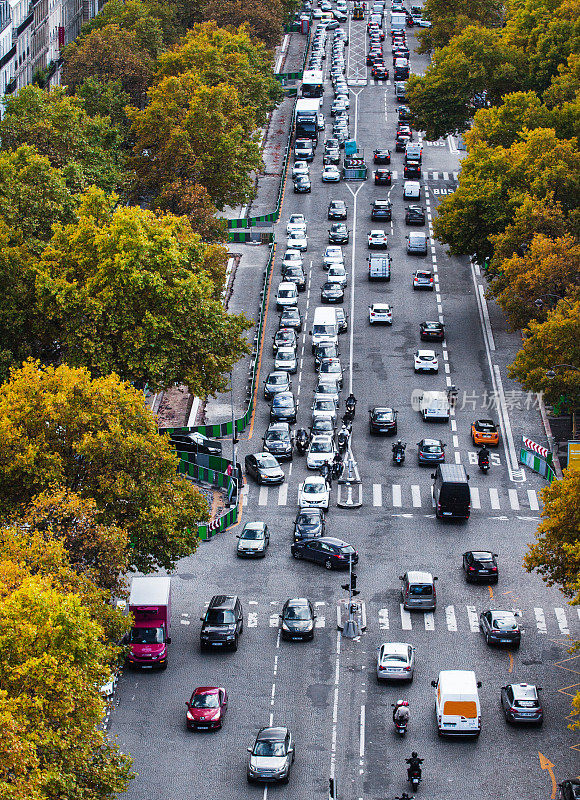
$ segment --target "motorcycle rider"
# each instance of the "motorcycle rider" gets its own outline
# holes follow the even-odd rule
[[[356,399],[353,393],[351,392],[347,399],[346,398],[345,404],[347,411],[351,411],[354,417],[356,406]]]
[[[409,704],[407,700],[400,699],[394,704],[393,717],[393,722],[398,726],[405,726],[409,723],[410,715]]]
[[[309,437],[308,433],[304,428],[300,428],[296,434],[296,445],[299,452],[305,452],[308,446]]]
[[[333,477],[338,478],[342,469],[342,458],[339,452],[336,452],[332,464],[332,468],[331,472]]]
[[[490,452],[485,443],[481,448],[478,453],[478,466],[481,467],[485,464],[489,465],[490,461]]]
[[[333,488],[332,487],[331,469],[328,463],[324,462],[320,468],[320,475],[324,478],[329,489]]]
[[[340,450],[346,450],[348,445],[349,435],[349,430],[344,422],[338,434],[337,438],[338,446]]]
[[[398,441],[392,446],[393,457],[400,453],[403,454],[406,448],[406,443],[403,443],[399,437]]]
[[[417,751],[413,751],[410,758],[406,759],[406,763],[409,765],[407,771],[409,781],[412,776],[416,776],[421,777],[421,764],[423,763],[423,759],[419,759]]]

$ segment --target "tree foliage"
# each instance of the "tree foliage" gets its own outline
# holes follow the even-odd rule
[[[145,572],[159,566],[170,570],[177,560],[193,552],[197,544],[195,522],[207,518],[207,502],[190,483],[176,474],[176,458],[169,442],[158,434],[154,418],[143,402],[142,394],[113,375],[92,380],[86,369],[74,369],[64,364],[55,368],[28,361],[0,387],[0,507],[5,512],[16,512],[38,495],[57,486],[95,500],[100,524],[117,526],[127,531],[131,545],[129,555],[131,567]]]
[[[122,185],[123,175],[123,162],[122,141],[118,130],[111,125],[107,117],[89,117],[80,98],[68,97],[63,89],[56,87],[47,92],[32,85],[22,88],[17,95],[4,99],[6,114],[0,122],[0,136],[3,148],[15,150],[25,143],[32,146],[42,155],[46,156],[54,167],[62,169],[67,187],[74,192],[83,191],[87,186],[95,185],[110,191]]]
[[[123,89],[129,96],[133,104],[140,106],[151,78],[153,66],[153,60],[149,53],[143,49],[134,31],[121,28],[117,25],[111,24],[97,30],[93,30],[87,35],[70,43],[63,52],[64,63],[62,75],[62,81],[73,93],[84,80],[97,79],[104,83],[119,81]]]
[[[153,58],[157,58],[164,48],[174,45],[184,33],[184,29],[177,20],[177,4],[163,0],[107,0],[97,15],[83,26],[82,36],[88,35],[92,32],[113,25],[133,33],[140,48],[148,53]]]
[[[168,211],[177,215],[186,216],[194,232],[198,234],[205,243],[222,242],[227,239],[227,219],[217,216],[217,210],[204,186],[196,185],[188,180],[176,181],[163,186],[161,191],[154,201],[153,206],[158,209]]]
[[[129,104],[130,98],[128,93],[124,91],[121,80],[103,82],[93,77],[89,77],[76,87],[75,95],[82,100],[85,110],[89,116],[109,116],[113,124],[126,136],[128,131],[128,121],[125,110]]]
[[[202,13],[205,20],[213,20],[220,26],[232,26],[236,28],[246,23],[253,36],[263,41],[270,48],[274,48],[280,40],[284,18],[284,11],[280,0],[254,0],[250,3],[239,0],[204,0],[202,4]]]
[[[37,301],[62,348],[68,364],[87,367],[93,375],[103,376],[115,372],[140,386],[167,387],[177,382],[186,383],[199,397],[220,391],[226,386],[224,375],[248,349],[242,333],[250,326],[245,317],[227,314],[220,300],[227,254],[221,250],[221,270],[213,250],[207,264],[204,259],[207,252],[185,218],[151,212],[137,207],[116,207],[116,196],[107,197],[96,190],[85,196],[74,225],[58,225],[37,266]]]
[[[476,24],[489,27],[493,26],[497,27],[501,19],[503,8],[503,4],[497,0],[425,0],[423,7],[423,16],[432,22],[431,28],[421,29],[418,33],[420,44],[419,52],[428,52],[448,45],[453,37],[460,34],[466,27]]]

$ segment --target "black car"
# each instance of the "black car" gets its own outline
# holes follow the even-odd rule
[[[397,411],[387,407],[373,407],[369,412],[369,430],[370,434],[387,435],[395,435],[397,432]]]
[[[337,345],[331,342],[321,342],[314,347],[315,370],[319,368],[321,363],[324,358],[338,358],[339,356]]]
[[[507,723],[512,723],[533,724],[539,726],[543,723],[543,711],[538,694],[541,688],[531,684],[523,683],[518,684],[509,684],[501,688],[501,703]]]
[[[354,564],[358,563],[358,552],[349,544],[336,538],[328,537],[321,537],[314,539],[308,539],[295,542],[291,545],[291,551],[294,558],[307,560],[324,565],[328,569],[348,569],[350,561]]]
[[[330,138],[326,140],[325,139],[324,148],[325,152],[326,152],[331,149],[334,149],[339,147],[339,143],[338,139],[334,138]]]
[[[463,554],[463,560],[462,564],[467,582],[472,583],[482,582],[483,583],[498,583],[498,577],[497,554],[487,551],[468,551]]]
[[[222,456],[222,443],[218,441],[208,438],[197,432],[181,433],[171,433],[170,438],[175,446],[177,451],[180,451]]]
[[[445,462],[445,444],[438,439],[424,438],[418,442],[418,463],[420,466],[425,465],[431,465]]]
[[[327,434],[334,435],[335,431],[335,424],[331,416],[320,416],[313,420],[311,424],[310,431],[311,435]]]
[[[403,105],[398,107],[397,111],[398,113],[398,117],[399,121],[403,122],[411,120],[411,113],[408,107]]]
[[[420,339],[423,341],[443,341],[445,337],[445,333],[444,324],[437,321],[425,321],[420,324]]]
[[[247,455],[245,458],[245,466],[246,474],[252,476],[258,484],[271,485],[277,485],[283,483],[285,479],[285,475],[276,458],[269,453],[265,452]]]
[[[323,165],[325,166],[328,164],[333,164],[337,165],[340,161],[340,150],[338,147],[329,150],[323,154]]]
[[[291,424],[296,423],[296,404],[294,396],[291,392],[281,392],[274,395],[272,399],[270,411],[270,422],[287,422]]]
[[[407,161],[404,166],[404,179],[419,179],[421,176],[421,165],[419,161]]]
[[[219,647],[229,647],[234,650],[238,650],[238,642],[239,636],[243,631],[243,612],[241,602],[237,596],[217,595],[212,598],[205,613],[201,618],[202,624],[200,635],[200,644],[202,650],[212,646]]]
[[[381,168],[374,171],[374,183],[378,185],[386,185],[390,186],[392,183],[392,174],[390,170]]]
[[[404,133],[397,133],[395,141],[395,146],[396,152],[404,152],[407,145],[411,138],[408,134]]]
[[[268,526],[263,522],[247,522],[244,526],[240,534],[237,535],[238,542],[236,549],[236,555],[241,558],[264,558],[269,544],[269,535]]]
[[[521,637],[521,632],[514,611],[498,610],[488,610],[481,613],[479,619],[480,628],[488,645],[503,645],[516,648],[520,647]]]
[[[569,779],[571,780],[566,780],[559,784],[561,795],[561,800],[580,800],[580,780],[576,779]]]
[[[294,182],[294,193],[311,193],[311,185],[310,178],[305,175],[296,178]]]
[[[324,511],[320,508],[314,507],[312,508],[305,508],[300,510],[297,515],[294,522],[294,541],[299,541],[304,539],[319,538],[325,534],[325,520]]]
[[[285,265],[283,269],[283,279],[295,283],[299,292],[306,290],[306,277],[303,268],[298,265]]]
[[[405,216],[405,223],[408,225],[425,225],[425,211],[424,207],[417,205],[411,205],[406,207]]]
[[[371,216],[371,220],[382,220],[391,221],[392,217],[392,203],[388,200],[375,200],[372,205]]]
[[[389,149],[383,148],[381,149],[375,149],[373,155],[373,160],[375,164],[391,164],[391,154]]]
[[[327,303],[339,303],[344,301],[344,290],[341,284],[335,282],[327,281],[323,284],[321,291],[321,301]]]
[[[338,222],[332,224],[328,232],[329,243],[336,244],[349,244],[349,231],[344,222]]]
[[[331,200],[328,207],[328,219],[337,220],[346,220],[348,211],[347,212],[347,207],[345,202],[341,200]]]
[[[279,323],[280,327],[284,327],[291,328],[298,332],[302,331],[302,318],[300,312],[297,307],[289,307],[284,309],[280,317],[280,321]]]
[[[284,605],[280,616],[281,638],[289,640],[298,640],[313,639],[314,634],[316,614],[310,601],[305,598],[293,598],[287,600]]]
[[[372,68],[371,72],[373,77],[377,80],[388,80],[389,76],[389,71],[384,63],[375,63]]]
[[[269,425],[264,436],[263,441],[264,450],[275,456],[277,460],[292,460],[293,454],[293,440],[288,423],[284,422],[276,422]]]

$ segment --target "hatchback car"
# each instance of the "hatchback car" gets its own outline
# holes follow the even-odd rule
[[[313,418],[310,427],[310,433],[312,436],[326,433],[334,435],[336,423],[336,416],[322,413]]]
[[[388,245],[387,235],[384,230],[380,229],[376,229],[370,231],[368,235],[368,245],[369,249],[386,249]]]
[[[274,369],[278,371],[286,371],[293,375],[297,370],[297,357],[295,348],[290,346],[282,346],[277,349],[274,362]]]
[[[305,216],[302,214],[292,214],[289,218],[286,225],[286,233],[290,234],[297,231],[307,232],[307,224]],[[293,166],[296,167],[296,164]]]
[[[186,704],[187,708],[186,715],[186,725],[189,730],[216,730],[222,728],[227,709],[228,699],[225,688],[205,686],[194,689],[190,699]]]
[[[311,193],[311,183],[309,175],[302,175],[294,179],[293,188],[294,193]]]
[[[302,331],[302,318],[299,309],[296,307],[289,307],[284,309],[280,317],[280,327],[286,327],[291,328],[298,332]]]
[[[330,245],[325,248],[323,256],[322,265],[324,270],[328,270],[332,264],[344,264],[344,256],[342,247],[334,245]]]
[[[406,237],[406,250],[407,254],[416,255],[427,255],[427,249],[428,237],[422,232],[411,232]]]
[[[490,419],[479,419],[472,423],[471,430],[471,436],[474,445],[479,446],[483,445],[498,446],[499,442],[499,432],[496,424]]]
[[[343,264],[334,264],[329,267],[327,278],[328,282],[329,281],[340,283],[344,287],[346,287],[348,280],[347,274],[345,268]]]
[[[245,458],[245,468],[246,474],[252,476],[258,484],[269,485],[275,485],[283,483],[285,479],[285,475],[276,458],[269,453],[265,452],[247,455]]]
[[[371,212],[371,220],[380,220],[391,221],[392,217],[392,203],[388,200],[375,200],[372,205]]]
[[[288,266],[303,266],[303,257],[300,251],[292,249],[287,249],[284,254],[282,262],[282,270]]]
[[[319,368],[321,363],[324,358],[338,358],[338,346],[336,340],[327,340],[329,341],[322,340],[315,345],[313,351],[315,367],[317,369]]]
[[[425,225],[425,210],[422,206],[416,205],[411,205],[406,208],[405,215],[405,223],[408,225]]]
[[[390,151],[386,148],[382,148],[380,149],[375,149],[373,153],[373,162],[376,164],[391,164],[391,155]]]
[[[414,369],[415,373],[421,372],[426,373],[438,373],[439,368],[438,363],[438,358],[434,350],[416,350],[414,353]]]
[[[298,160],[293,164],[292,171],[292,179],[296,179],[302,176],[309,176],[309,168],[308,163],[304,160]],[[287,233],[293,232],[287,229]]]
[[[283,276],[284,280],[295,284],[299,292],[305,291],[306,285],[306,278],[303,267],[299,265],[292,265],[283,267]]]
[[[271,402],[270,413],[270,422],[286,422],[293,425],[296,421],[296,411],[297,411],[295,398],[291,392],[281,392],[274,395]]]
[[[397,432],[397,411],[389,407],[383,407],[377,406],[369,409],[369,431],[371,435],[395,435]]]
[[[388,642],[380,645],[377,649],[377,663],[376,668],[377,680],[382,681],[403,681],[412,682],[414,673],[415,655],[415,648],[409,644],[396,642]]]
[[[517,649],[520,645],[521,639],[521,631],[516,616],[515,612],[502,610],[488,610],[481,613],[479,619],[479,626],[488,645],[503,645],[513,647]]]
[[[420,339],[423,341],[443,341],[445,337],[445,331],[443,323],[436,321],[425,321],[420,324]]]
[[[541,725],[543,721],[543,711],[538,692],[542,689],[531,684],[523,683],[517,684],[509,684],[501,688],[501,703],[507,723],[516,723]]]
[[[307,560],[323,565],[327,569],[348,569],[350,563],[354,564],[358,563],[358,553],[351,545],[339,539],[331,537],[322,537],[315,539],[310,539],[294,542],[291,546],[291,551],[294,558]]]
[[[321,288],[321,301],[327,303],[341,303],[344,299],[344,289],[341,284],[334,281],[326,281]]]
[[[375,62],[371,70],[372,77],[378,80],[389,80],[389,71],[384,62]]]
[[[308,239],[306,233],[303,231],[296,231],[288,235],[287,240],[287,244],[288,248],[299,250],[301,252],[305,252],[308,247]]]
[[[385,168],[381,168],[374,171],[374,183],[377,185],[386,185],[390,186],[392,183],[392,174],[391,170]]]
[[[421,164],[417,161],[408,161],[404,166],[403,174],[405,179],[417,179],[421,177]]]
[[[265,451],[269,452],[276,457],[278,461],[287,460],[292,460],[293,454],[293,439],[288,422],[276,422],[269,424],[263,439],[263,446]]]
[[[295,306],[298,301],[298,291],[296,286],[294,283],[287,281],[283,281],[279,284],[276,296],[276,307],[280,310],[287,306]]]
[[[318,538],[325,535],[325,519],[324,512],[321,508],[315,507],[306,507],[299,510],[294,522],[294,530],[293,535],[294,541],[310,538]]]
[[[462,565],[467,583],[498,583],[498,575],[497,554],[487,551],[479,551],[468,551],[463,554]]]
[[[269,401],[276,394],[283,392],[288,392],[291,388],[291,380],[288,373],[284,371],[272,371],[268,375],[264,384],[264,398]]]
[[[294,330],[290,328],[280,328],[273,337],[273,352],[276,353],[280,347],[291,347],[295,348],[297,343],[296,334]]]
[[[433,291],[434,285],[433,273],[428,270],[414,270],[412,277],[412,286],[413,290],[424,290]]]
[[[324,168],[322,174],[322,178],[321,178],[323,182],[340,182],[340,173],[337,167],[333,164],[327,164]]]
[[[311,602],[306,598],[293,598],[287,600],[284,604],[280,617],[281,638],[288,640],[300,640],[313,639],[314,635],[316,615]]]
[[[348,211],[347,207],[345,202],[341,200],[331,200],[329,204],[328,211],[328,219],[339,220],[346,220]]]
[[[392,325],[392,310],[390,305],[385,303],[374,303],[369,306],[369,324],[383,324]]]
[[[268,526],[263,522],[246,522],[241,532],[237,536],[238,541],[236,549],[236,556],[243,558],[261,558],[265,557],[269,541],[269,535]]]
[[[405,148],[410,140],[409,134],[402,131],[397,131],[395,138],[395,148],[396,152],[404,152]]]
[[[325,152],[323,156],[323,165],[333,164],[337,165],[340,161],[340,151],[338,147],[337,148],[331,149]]]
[[[421,193],[421,187],[419,182],[415,181],[405,180],[403,188],[403,199],[406,200],[416,199],[420,199]]]
[[[298,504],[300,509],[309,508],[319,508],[327,511],[329,507],[330,497],[330,490],[327,482],[321,475],[307,477],[300,486],[298,496]]]
[[[418,465],[431,465],[445,462],[445,444],[438,439],[424,438],[418,442]]]
[[[293,741],[289,730],[284,727],[265,727],[259,731],[253,747],[248,747],[249,757],[247,768],[247,782],[273,782],[288,783],[290,770],[295,758]]]
[[[329,236],[328,237],[331,244],[349,244],[349,231],[345,223],[341,222],[337,222],[332,224],[328,232]]]
[[[407,106],[403,105],[399,106],[397,110],[398,118],[401,121],[411,121],[411,114],[410,110]]]
[[[325,435],[312,436],[309,446],[306,459],[306,464],[308,469],[320,469],[324,463],[331,465],[336,452],[333,436]]]
[[[222,443],[204,436],[198,432],[193,431],[188,433],[178,434],[180,433],[171,433],[170,438],[177,451],[182,451],[212,455],[222,455]]]
[[[340,388],[342,385],[342,366],[339,358],[335,357],[322,358],[318,370],[319,376],[325,380],[334,380]]]

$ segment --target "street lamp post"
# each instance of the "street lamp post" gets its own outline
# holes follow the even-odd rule
[[[546,376],[549,380],[553,380],[556,376],[556,370],[561,368],[578,372],[580,372],[580,367],[575,366],[570,364],[557,364],[552,366],[545,372]],[[571,415],[572,417],[572,436],[575,441],[576,437],[576,409],[572,409]]]

